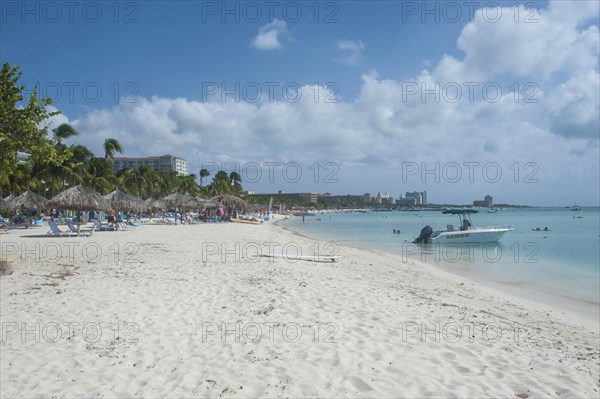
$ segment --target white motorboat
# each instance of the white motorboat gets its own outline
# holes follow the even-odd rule
[[[478,213],[478,210],[472,209],[451,209],[442,211],[443,214],[450,214],[458,216],[460,223],[459,228],[455,229],[453,225],[447,225],[446,230],[438,230],[434,231],[430,226],[425,226],[421,231],[421,235],[412,242],[414,243],[441,243],[445,244],[452,243],[485,243],[494,242],[500,240],[505,233],[514,229],[510,226],[499,226],[475,227],[472,223],[470,215],[474,213]]]

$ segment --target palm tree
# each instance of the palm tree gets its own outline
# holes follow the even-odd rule
[[[141,197],[147,197],[148,187],[151,183],[151,179],[148,179],[149,172],[149,168],[143,166],[138,168],[125,169],[121,175],[122,179],[122,190],[127,193],[135,195]]]
[[[223,180],[229,183],[230,181],[229,175],[224,171],[220,171],[218,172],[217,172],[214,179],[219,180]]]
[[[84,178],[89,177],[89,173],[85,170],[83,162],[78,162],[72,158],[70,158],[58,166],[58,172],[61,177],[63,182],[63,186],[67,185],[74,186],[78,184],[82,184],[84,182]]]
[[[123,147],[121,145],[116,139],[112,138],[107,138],[104,143],[103,146],[105,153],[105,159],[109,159],[107,158],[113,159],[115,154],[117,153],[122,154],[124,153]]]
[[[71,146],[70,150],[73,154],[71,158],[77,162],[82,162],[86,168],[89,168],[90,164],[95,157],[95,156],[87,147],[80,145]]]
[[[202,187],[202,183],[204,178],[210,176],[210,172],[206,169],[201,169],[199,174],[200,178],[200,187]]]
[[[239,182],[237,183],[241,183],[242,180],[240,174],[234,171],[230,173],[229,178],[232,183]]]
[[[212,182],[208,188],[208,191],[212,198],[213,197],[218,195],[231,194],[233,191],[232,185],[229,182],[227,174],[223,172],[227,178],[226,179],[220,178],[215,178]]]
[[[178,176],[178,191],[182,193],[187,193],[192,196],[197,196],[200,192],[196,183],[196,176],[193,174],[185,176]]]
[[[61,144],[63,140],[73,136],[77,136],[80,134],[71,125],[64,123],[53,129],[53,130],[55,141],[56,139],[57,144]]]
[[[243,189],[241,184],[242,180],[241,176],[236,172],[234,171],[230,173],[229,178],[233,187],[235,193],[240,193],[244,190]]]
[[[55,143],[54,146],[58,154],[63,154],[67,151],[67,147],[61,142],[66,139],[74,136],[78,136],[79,134],[71,125],[64,123],[53,129]]]

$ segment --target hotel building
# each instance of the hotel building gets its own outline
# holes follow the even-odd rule
[[[185,159],[167,154],[168,155],[133,158],[125,157],[114,157],[112,161],[114,173],[127,168],[138,168],[143,166],[157,170],[162,172],[175,171],[180,175],[184,176],[188,175],[188,163]]]

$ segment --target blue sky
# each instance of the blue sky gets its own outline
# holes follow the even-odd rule
[[[204,165],[219,165],[245,172],[245,187],[259,192],[294,191],[331,192],[337,194],[386,191],[395,196],[405,191],[428,190],[431,202],[467,203],[491,193],[497,202],[543,205],[599,204],[599,58],[598,1],[528,3],[528,8],[509,2],[245,2],[145,2],[83,2],[71,9],[62,2],[1,2],[0,53],[2,60],[21,67],[28,88],[39,82],[43,94],[57,99],[54,105],[64,113],[51,123],[71,122],[82,134],[74,140],[99,153],[105,136],[120,139],[129,157],[169,153],[187,158],[194,174]],[[261,168],[262,177],[256,178],[256,164]]]

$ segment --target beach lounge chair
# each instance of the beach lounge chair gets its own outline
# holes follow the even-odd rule
[[[50,220],[49,222],[48,220],[48,226],[50,227],[50,231],[49,231],[45,234],[50,235],[62,237],[69,237],[74,236],[78,233],[73,233],[71,230],[67,231],[63,231],[57,226],[55,222]]]
[[[95,230],[100,231],[113,231],[115,230],[113,226],[109,225],[110,224],[103,223],[99,220],[95,219],[92,219],[92,223],[94,224]]]
[[[76,235],[84,236],[88,237],[92,235],[96,228],[95,224],[91,229],[79,229],[79,233],[77,229],[77,228],[70,219],[67,219],[66,223],[70,231]]]
[[[126,225],[128,224],[122,221],[118,221],[116,224],[117,228],[117,230],[122,231],[128,231],[133,230],[133,227]]]
[[[65,223],[69,231],[74,232],[72,233],[77,233],[77,227],[75,226],[74,225],[72,220],[71,219],[67,219],[66,221],[65,219]]]
[[[96,229],[96,227],[94,224],[92,227],[81,232],[81,235],[83,235],[87,237],[89,237],[93,235]]]

